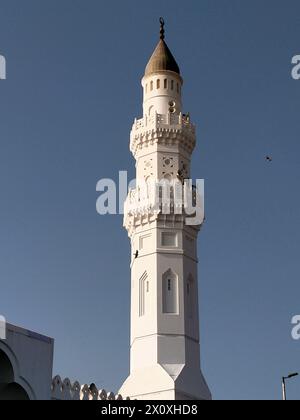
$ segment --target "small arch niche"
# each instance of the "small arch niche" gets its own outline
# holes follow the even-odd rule
[[[162,298],[163,314],[178,314],[179,310],[178,309],[178,276],[170,269],[163,275],[162,284]]]

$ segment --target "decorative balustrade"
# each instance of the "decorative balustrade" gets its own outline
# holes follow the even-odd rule
[[[52,379],[51,395],[51,399],[54,400],[124,400],[125,398],[118,394],[114,394],[113,392],[108,392],[104,390],[98,390],[94,384],[90,385],[90,386],[86,384],[82,385],[77,381],[72,384],[70,380],[67,378],[62,381],[59,375]],[[130,400],[127,397],[126,400]]]
[[[160,114],[156,113],[150,116],[146,116],[141,119],[136,119],[133,125],[133,130],[136,134],[140,131],[151,130],[161,128],[166,128],[181,129],[185,127],[191,129],[189,130],[195,131],[195,126],[191,123],[188,115],[181,114],[170,114],[172,113],[164,114]]]
[[[127,198],[124,205],[124,214],[135,216],[152,215],[176,213],[177,214],[185,214],[185,209],[188,205],[194,208],[202,202],[194,186],[188,184],[184,185],[176,180],[170,182],[166,180],[163,180],[159,182],[143,182],[138,188],[129,190]]]
[[[158,142],[164,144],[179,146],[186,150],[189,154],[193,152],[196,142],[196,131],[195,126],[191,123],[189,115],[179,114],[161,114],[155,113],[150,116],[145,115],[143,119],[135,119],[130,136],[130,149],[134,156],[136,156],[137,152],[145,147],[149,147]]]

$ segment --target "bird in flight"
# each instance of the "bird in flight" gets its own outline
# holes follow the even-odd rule
[[[271,156],[266,156],[266,161],[270,162],[274,161],[273,160]]]

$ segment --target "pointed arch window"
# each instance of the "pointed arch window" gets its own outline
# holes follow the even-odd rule
[[[162,282],[162,286],[163,312],[165,314],[178,314],[179,311],[178,306],[178,277],[170,268],[163,276]]]
[[[140,279],[139,282],[139,317],[141,317],[145,316],[146,312],[146,295],[149,291],[149,285],[147,272],[144,272],[144,273]]]

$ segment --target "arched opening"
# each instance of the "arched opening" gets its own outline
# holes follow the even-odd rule
[[[18,384],[14,382],[6,385],[1,385],[0,383],[0,401],[23,401],[30,400],[28,395],[24,389]]]
[[[14,374],[12,365],[9,359],[5,353],[1,350],[0,351],[0,384],[9,383],[13,382],[14,380]]]
[[[25,390],[18,384],[14,380],[14,372],[13,367],[8,357],[4,352],[5,351],[0,350],[0,401],[9,400],[15,401],[16,400],[29,400],[29,397]]]

